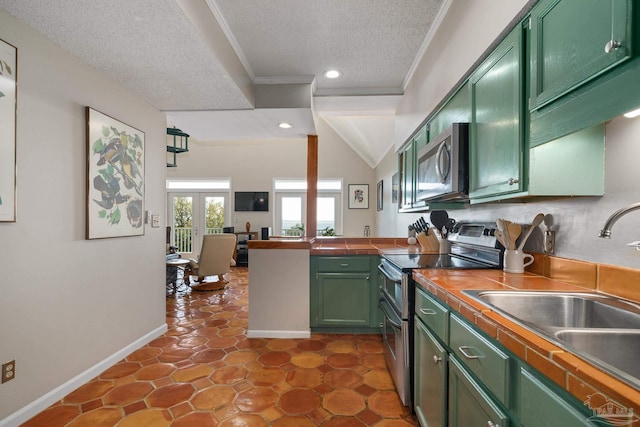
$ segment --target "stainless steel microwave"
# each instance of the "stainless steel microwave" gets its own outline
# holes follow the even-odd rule
[[[417,153],[416,203],[425,205],[432,201],[443,201],[468,198],[469,169],[468,162],[469,128],[469,123],[453,123],[450,127],[435,137]]]

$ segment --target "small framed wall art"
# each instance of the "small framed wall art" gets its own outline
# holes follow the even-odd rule
[[[0,222],[16,222],[16,123],[17,101],[17,48],[0,39]]]
[[[87,131],[87,199],[86,222],[86,239],[94,239],[144,235],[144,205],[145,183],[144,175],[145,139],[144,133],[130,126],[89,107],[86,107]]]
[[[369,209],[369,188],[368,184],[349,184],[348,186],[349,196],[348,205],[349,209]]]

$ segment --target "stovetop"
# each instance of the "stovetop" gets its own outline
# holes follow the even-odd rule
[[[461,222],[456,224],[450,232],[448,239],[451,244],[451,251],[447,254],[383,254],[383,258],[402,271],[407,272],[416,268],[470,269],[497,268],[502,268],[502,255],[504,249],[493,235],[497,228],[495,223],[487,222]]]
[[[386,254],[382,257],[387,260],[396,267],[404,271],[422,268],[437,268],[460,269],[471,269],[496,268],[498,267],[483,263],[477,262],[451,254]]]

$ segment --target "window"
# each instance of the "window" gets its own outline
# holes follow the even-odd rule
[[[304,225],[306,214],[306,180],[298,179],[279,179],[274,179],[274,187],[276,199],[275,210],[275,235],[294,236],[307,234]],[[317,235],[324,235],[332,230],[335,235],[342,234],[342,179],[324,179],[318,181],[317,218]]]
[[[167,225],[171,226],[171,244],[178,247],[178,251],[187,257],[196,257],[199,253],[203,234],[209,234],[222,233],[224,225],[231,223],[230,212],[230,179],[221,180],[167,180]]]

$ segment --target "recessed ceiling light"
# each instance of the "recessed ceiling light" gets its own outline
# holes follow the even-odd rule
[[[290,123],[284,122],[282,122],[278,124],[279,127],[283,129],[289,129],[293,127]]]
[[[629,118],[633,118],[639,116],[640,116],[640,109],[635,109],[637,110],[634,110],[624,114],[625,117]]]
[[[337,70],[329,70],[324,73],[324,76],[328,78],[333,79],[340,77],[341,73]]]

